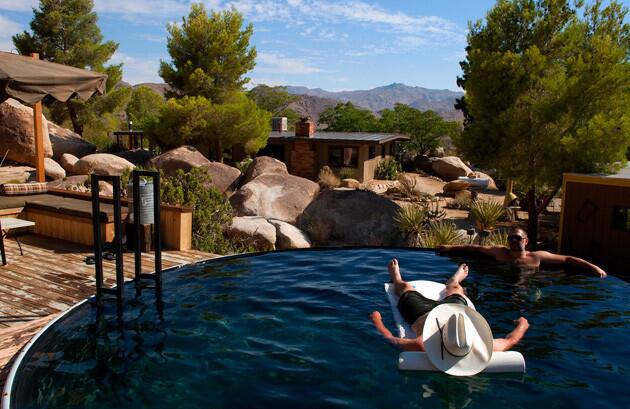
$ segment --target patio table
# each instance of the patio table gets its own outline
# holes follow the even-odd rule
[[[2,260],[2,264],[5,265],[7,264],[6,260],[6,256],[4,244],[4,238],[8,236],[10,230],[21,228],[34,226],[35,222],[30,221],[21,219],[13,218],[4,218],[0,220],[0,249]],[[15,239],[18,245],[21,255],[23,255],[23,251],[18,236],[15,236]]]

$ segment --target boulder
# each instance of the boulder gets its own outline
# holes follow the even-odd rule
[[[48,122],[48,131],[53,153],[53,159],[59,161],[62,155],[68,153],[80,158],[87,155],[95,153],[97,149],[95,145],[85,140],[79,135],[70,130],[59,126],[51,122]]]
[[[149,168],[154,168],[163,171],[166,176],[174,176],[179,169],[181,169],[185,172],[187,172],[194,168],[209,164],[209,160],[195,148],[191,146],[182,146],[178,148],[170,150],[149,160],[146,165]]]
[[[115,153],[113,154],[124,159],[132,163],[136,166],[144,167],[147,162],[155,156],[151,152],[151,151],[143,149],[136,149],[132,150],[128,150]]]
[[[275,174],[288,175],[286,164],[274,158],[266,156],[261,156],[253,159],[252,163],[248,167],[242,182],[246,184],[263,174]]]
[[[341,182],[340,187],[347,188],[358,189],[361,185],[361,184],[358,180],[350,178],[346,179],[342,179]]]
[[[50,189],[53,188],[60,189],[76,191],[87,192],[88,190],[86,183],[88,179],[88,175],[76,175],[74,176],[70,176],[63,179],[56,180],[48,182],[46,186]]]
[[[66,177],[66,172],[63,167],[51,158],[45,158],[44,161],[45,175],[53,180],[62,179]]]
[[[305,210],[299,219],[298,227],[307,233],[314,245],[397,245],[398,236],[394,219],[399,211],[400,207],[392,201],[369,191],[355,190],[330,190],[321,193]]]
[[[443,193],[458,192],[464,190],[470,187],[471,183],[465,181],[459,180],[453,180],[453,181],[446,183],[443,187]]]
[[[486,189],[491,190],[498,190],[497,186],[493,178],[487,174],[482,172],[476,171],[469,173],[467,177],[473,178],[489,179],[488,187],[487,185]]]
[[[233,218],[232,223],[226,230],[226,234],[233,239],[239,240],[260,250],[267,250],[275,248],[276,238],[276,228],[263,217],[256,217],[246,216],[244,217],[237,217]]]
[[[65,153],[60,157],[59,162],[60,164],[67,173],[68,174],[74,174],[74,168],[75,164],[79,161],[79,158],[69,153]]]
[[[291,224],[278,220],[270,219],[269,221],[276,229],[276,249],[287,249],[308,248],[312,247],[310,241],[304,232]]]
[[[82,158],[74,165],[73,170],[75,174],[92,174],[92,173],[100,175],[120,175],[127,169],[132,169],[136,167],[127,160],[111,154],[99,153],[88,155]]]
[[[466,176],[473,171],[457,157],[453,156],[448,156],[441,158],[435,158],[432,165],[434,172],[442,179],[448,182],[449,181],[455,180],[460,176]]]
[[[8,99],[0,105],[0,159],[6,154],[6,159],[15,162],[35,166],[35,147],[34,136],[33,109],[24,105],[13,99]],[[48,131],[48,121],[43,117],[43,137],[44,157],[52,157],[53,153]]]
[[[101,181],[99,183],[99,195],[102,196],[106,196],[113,197],[113,185],[107,182]]]
[[[236,168],[219,162],[211,162],[201,166],[207,170],[211,177],[213,185],[214,185],[223,193],[229,196],[235,191],[242,175],[240,171]]]
[[[244,185],[231,196],[230,201],[239,216],[261,216],[280,220],[294,224],[298,217],[311,202],[319,191],[318,184],[307,179],[287,174],[269,173],[257,176],[255,179]]]
[[[421,171],[430,174],[434,174],[433,167],[433,162],[435,162],[436,158],[432,158],[425,155],[417,155],[413,161],[413,169]]]

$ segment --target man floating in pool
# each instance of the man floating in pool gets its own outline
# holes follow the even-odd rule
[[[395,337],[383,324],[381,314],[377,311],[372,312],[370,317],[376,328],[392,345],[404,351],[425,351],[425,344],[429,339],[427,332],[428,328],[434,327],[439,330],[441,334],[453,325],[456,327],[473,328],[468,335],[471,339],[476,340],[478,333],[491,350],[487,351],[489,356],[494,351],[506,351],[521,341],[529,326],[528,322],[523,316],[516,320],[517,327],[503,339],[493,339],[488,325],[481,315],[468,306],[468,302],[464,296],[465,292],[460,283],[468,276],[468,267],[463,263],[454,274],[446,283],[445,298],[439,301],[429,299],[421,295],[413,286],[402,279],[397,259],[392,259],[388,266],[389,273],[397,295],[400,297],[397,307],[404,319],[419,336],[414,339],[410,339]],[[439,309],[445,310],[439,328],[435,326],[433,320],[426,320],[430,313]],[[461,343],[461,334],[456,343],[461,348]],[[487,337],[481,336],[487,332]],[[431,337],[432,341],[437,337]]]
[[[437,248],[438,253],[443,253],[452,251],[471,252],[475,252],[494,257],[496,261],[510,263],[515,266],[521,268],[537,268],[542,264],[547,264],[571,266],[577,267],[588,271],[597,276],[603,278],[608,275],[603,269],[583,259],[575,257],[555,254],[545,251],[527,251],[528,238],[526,232],[522,229],[518,227],[513,227],[509,230],[508,237],[508,247],[500,246],[460,245],[444,245]]]

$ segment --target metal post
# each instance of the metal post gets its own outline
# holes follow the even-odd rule
[[[133,211],[135,231],[136,235],[135,240],[135,274],[134,278],[136,290],[136,294],[139,295],[140,291],[140,277],[142,270],[141,247],[141,235],[140,212],[140,191],[139,187],[140,175],[138,171],[134,170],[132,173],[133,193]]]
[[[102,289],[103,285],[102,246],[101,238],[100,217],[99,183],[100,179],[98,175],[92,174],[91,179],[92,207],[93,235],[94,233],[94,256],[95,264],[96,286],[96,296],[97,304],[100,305],[102,301],[102,297],[103,293]]]
[[[123,306],[124,284],[124,265],[122,243],[121,202],[120,181],[120,176],[113,176],[111,179],[113,184],[114,206],[114,216],[115,238],[114,247],[115,245],[116,265],[116,284],[117,308],[119,317],[122,316]]]
[[[158,303],[161,303],[162,287],[162,276],[161,253],[161,232],[160,209],[161,205],[160,194],[160,176],[159,172],[154,172],[153,179],[154,187],[153,191],[154,197],[154,240],[153,238],[155,253],[155,263],[156,285],[156,294],[158,298]]]

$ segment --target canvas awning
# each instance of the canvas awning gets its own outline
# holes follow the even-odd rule
[[[62,102],[75,95],[82,99],[87,99],[95,93],[104,94],[107,75],[77,68],[5,52],[0,52],[0,103],[9,98],[15,98],[27,103],[33,104],[42,100],[45,96],[49,95]]]
[[[95,93],[104,94],[107,75],[51,62],[39,60],[37,53],[30,57],[4,52],[0,52],[0,104],[9,98],[14,98],[33,105],[36,160],[36,166],[37,179],[41,182],[45,181],[41,100],[48,95],[63,103],[75,95],[82,99],[88,99]]]

